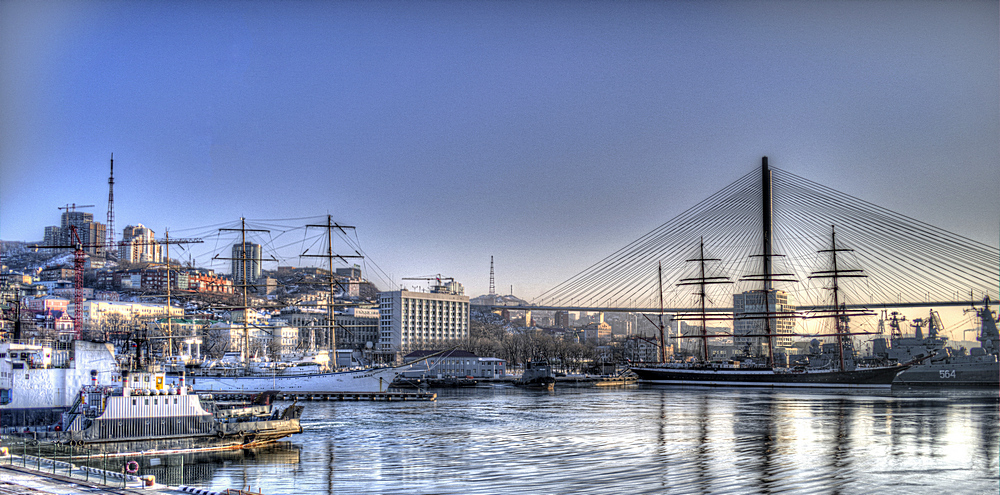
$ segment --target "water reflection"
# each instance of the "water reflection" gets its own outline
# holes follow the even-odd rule
[[[186,485],[196,486],[210,484],[216,476],[218,471],[228,466],[294,465],[300,462],[300,446],[284,441],[258,448],[226,451],[154,456],[138,456],[127,459],[136,461],[139,465],[138,475],[154,475],[157,482],[173,486]],[[105,459],[101,456],[95,456],[87,460],[80,458],[74,461],[78,464],[87,465],[100,469],[113,469],[119,465],[120,459],[114,458]]]
[[[441,390],[438,401],[430,403],[370,403],[316,402],[307,404],[303,420],[305,432],[293,438],[296,461],[280,464],[264,455],[216,465],[202,474],[212,479],[200,485],[219,491],[241,485],[263,486],[268,494],[394,493],[487,494],[504,493],[802,493],[997,492],[1000,484],[997,472],[998,414],[996,397],[945,397],[797,390],[783,391],[707,388],[557,389],[553,392],[524,390],[510,387]]]

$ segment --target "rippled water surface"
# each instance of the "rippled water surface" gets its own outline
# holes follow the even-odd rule
[[[536,493],[540,494],[625,493],[837,493],[841,494],[1000,493],[997,394],[894,394],[887,392],[842,392],[799,390],[702,389],[638,387],[621,389],[565,388],[552,392],[524,390],[506,386],[440,391],[436,402],[307,402],[303,420],[304,432],[285,445],[202,464],[199,486],[216,490],[249,486],[266,494],[465,494]]]

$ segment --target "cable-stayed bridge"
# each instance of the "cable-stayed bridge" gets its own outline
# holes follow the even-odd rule
[[[841,279],[838,302],[849,307],[971,306],[987,296],[996,301],[1000,276],[1000,253],[998,249],[851,196],[777,168],[769,167],[765,156],[760,171],[752,171],[696,205],[540,295],[528,306],[506,308],[533,310],[660,312],[691,312],[700,301],[697,291],[682,281],[703,278],[733,283],[705,285],[706,305],[709,311],[731,311],[734,293],[763,290],[764,286],[787,292],[799,311],[832,307],[831,279],[810,275],[834,270],[867,276]],[[718,261],[691,262],[700,258]],[[833,267],[835,249],[837,267]]]

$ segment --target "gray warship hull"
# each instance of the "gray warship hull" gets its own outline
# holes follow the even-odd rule
[[[991,362],[965,363],[936,363],[914,366],[896,376],[893,382],[893,387],[933,387],[956,388],[991,388],[1000,390],[1000,363],[995,360]]]

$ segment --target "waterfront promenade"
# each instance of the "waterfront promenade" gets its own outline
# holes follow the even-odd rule
[[[76,470],[69,475],[36,470],[13,465],[0,465],[0,495],[34,495],[51,494],[55,495],[100,494],[140,495],[175,495],[179,494],[222,495],[218,492],[185,486],[173,487],[155,483],[149,485],[143,480],[136,481],[116,482],[112,481],[104,485],[99,477],[91,477],[88,481],[81,470]],[[236,490],[230,493],[241,493]],[[246,493],[257,493],[250,491]]]

